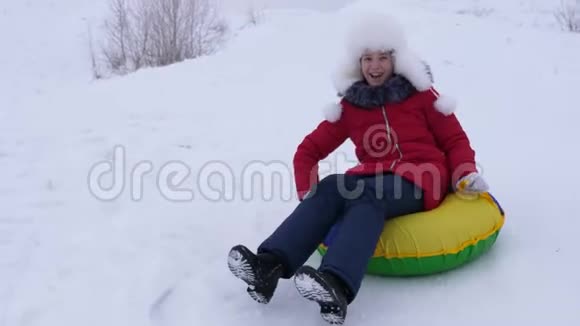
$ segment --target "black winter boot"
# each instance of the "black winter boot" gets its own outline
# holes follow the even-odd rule
[[[243,245],[237,245],[230,250],[228,258],[228,266],[233,275],[247,283],[248,285],[247,291],[254,300],[260,303],[267,304],[271,299],[277,286],[279,278],[283,275],[284,271],[283,266],[279,261],[276,256],[267,253],[263,253],[256,255]]]
[[[295,278],[295,284],[299,293],[306,299],[316,302],[320,305],[320,313],[323,319],[327,322],[334,325],[342,325],[346,319],[348,301],[347,296],[347,290],[342,281],[335,276],[329,273],[319,271],[309,266],[303,266],[296,271]]]

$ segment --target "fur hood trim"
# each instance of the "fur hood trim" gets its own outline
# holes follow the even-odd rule
[[[332,77],[333,83],[338,96],[342,97],[353,84],[364,79],[360,69],[360,59],[365,50],[392,51],[394,58],[394,73],[404,76],[419,92],[431,90],[438,99],[434,102],[434,107],[445,116],[455,112],[456,102],[452,97],[438,94],[433,87],[433,77],[428,65],[409,47],[404,30],[398,21],[389,15],[378,13],[366,13],[353,18],[350,26],[347,31],[343,56],[335,70]],[[341,113],[341,103],[332,103],[324,106],[324,116],[326,120],[333,122],[339,120]]]
[[[354,18],[346,34],[343,56],[333,75],[333,84],[338,94],[342,96],[352,84],[364,78],[360,69],[360,59],[363,53],[368,50],[379,51],[392,51],[394,58],[394,73],[404,76],[420,91],[428,90],[433,82],[430,73],[421,59],[413,50],[409,48],[403,28],[394,18],[388,15],[377,13],[369,13]]]

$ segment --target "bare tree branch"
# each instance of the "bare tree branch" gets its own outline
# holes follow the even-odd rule
[[[554,14],[556,19],[562,28],[567,31],[576,32],[580,32],[580,0],[567,0],[569,1],[562,0],[560,6]]]

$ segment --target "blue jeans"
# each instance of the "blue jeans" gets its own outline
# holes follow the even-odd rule
[[[285,267],[285,278],[290,278],[306,261],[325,238],[333,226],[340,222],[340,227],[321,263],[319,270],[332,273],[343,281],[349,292],[349,302],[353,301],[359,290],[370,259],[374,252],[386,219],[421,211],[423,210],[423,192],[412,183],[394,174],[384,174],[365,176],[335,174],[326,177],[319,182],[296,208],[258,248],[259,253],[268,252],[276,255],[281,259]]]

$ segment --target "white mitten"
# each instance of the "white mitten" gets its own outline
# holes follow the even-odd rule
[[[489,186],[483,178],[478,172],[473,172],[469,174],[458,180],[455,187],[457,192],[465,194],[476,194],[486,192],[489,190]]]

